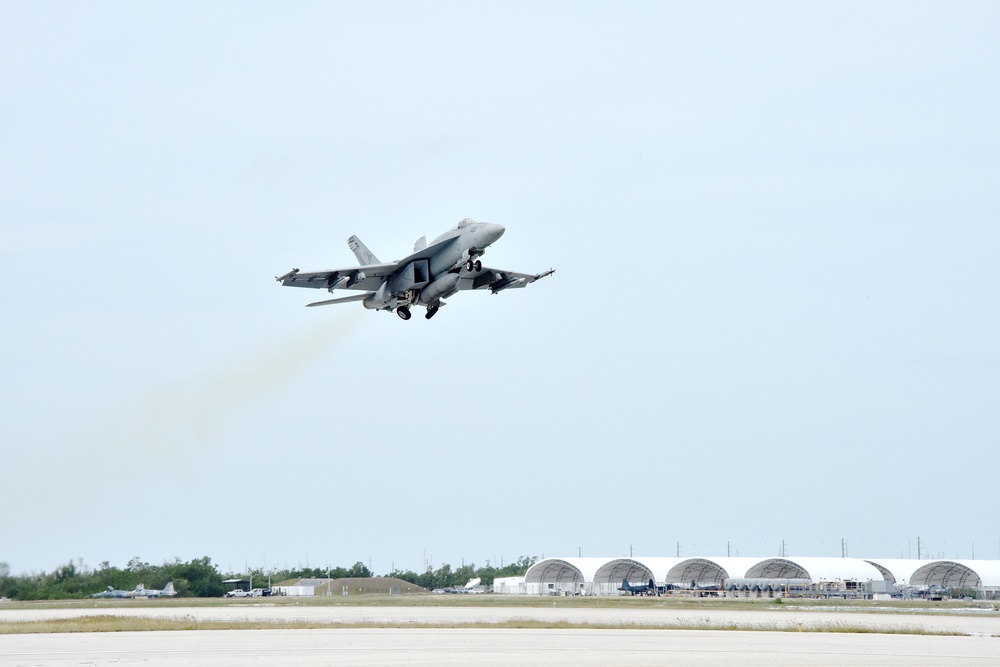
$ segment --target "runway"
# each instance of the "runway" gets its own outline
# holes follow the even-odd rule
[[[1000,615],[983,617],[951,616],[947,617],[791,611],[699,610],[687,620],[710,628],[712,623],[768,628],[772,631],[607,629],[418,628],[411,624],[494,622],[505,619],[565,620],[574,623],[630,623],[675,624],[687,610],[568,608],[291,606],[229,605],[221,607],[111,607],[60,609],[0,608],[0,622],[67,618],[98,614],[217,620],[298,620],[397,624],[401,627],[286,630],[232,630],[0,635],[0,666],[137,665],[326,665],[391,666],[481,664],[505,666],[545,665],[624,666],[667,665],[728,666],[733,664],[776,667],[796,665],[1000,665],[1000,629]],[[870,621],[874,633],[814,632],[778,632],[801,620],[805,627],[856,627]],[[961,631],[973,636],[944,636],[880,634],[876,630],[919,626],[928,631]]]
[[[720,631],[435,629],[335,630],[192,631],[135,633],[108,633],[0,636],[0,665],[24,667],[81,665],[183,665],[228,667],[246,664],[388,666],[489,664],[501,666],[550,665],[616,666],[682,665],[719,667],[733,665],[780,667],[797,665],[850,666],[996,665],[1000,660],[1000,638]]]

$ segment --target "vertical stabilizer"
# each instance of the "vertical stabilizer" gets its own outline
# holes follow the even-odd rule
[[[172,596],[176,595],[176,591],[174,586],[172,581],[167,583],[165,587],[160,594],[167,596]]]
[[[357,236],[352,235],[348,240],[348,246],[354,253],[358,261],[362,265],[368,265],[379,264],[380,262],[360,240]]]
[[[415,253],[420,251],[426,248],[426,236],[421,236],[414,244],[413,252]]]

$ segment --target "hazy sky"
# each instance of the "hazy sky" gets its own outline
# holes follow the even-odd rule
[[[47,570],[80,557],[88,566],[209,556],[224,569],[370,562],[375,571],[565,555],[684,555],[777,555],[839,556],[844,538],[853,557],[916,556],[916,537],[932,556],[998,558],[1000,537],[996,475],[1000,461],[1000,5],[993,2],[703,2],[65,3],[0,1],[0,378],[0,558],[15,572]],[[487,254],[488,264],[518,271],[559,270],[525,290],[457,295],[432,321],[367,311],[358,304],[304,309],[325,293],[279,287],[273,275],[353,265],[345,239],[355,233],[382,259],[402,258],[420,235],[435,236],[466,217],[503,224],[508,232]]]

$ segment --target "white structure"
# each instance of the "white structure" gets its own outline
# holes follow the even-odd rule
[[[545,558],[531,566],[518,586],[521,593],[531,595],[617,595],[623,580],[635,586],[654,581],[657,586],[696,589],[722,589],[727,579],[806,581],[812,593],[861,597],[895,590],[916,591],[923,589],[965,589],[982,598],[1000,598],[1000,561],[830,558],[738,558],[726,557],[666,558],[662,557],[576,558]],[[494,583],[495,592],[514,592],[513,588],[500,591]]]
[[[321,586],[328,586],[331,580],[329,579],[305,578],[299,580],[296,585],[286,586],[274,586],[273,589],[279,592],[280,595],[293,596],[313,596],[317,594],[317,589]]]
[[[518,577],[511,577],[495,578],[493,585],[493,592],[501,594],[517,594],[521,595],[525,594],[525,577],[522,576]]]

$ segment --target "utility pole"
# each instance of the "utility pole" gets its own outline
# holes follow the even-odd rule
[[[917,538],[918,545],[918,549],[917,560],[920,560],[921,558],[922,551],[921,546],[921,539],[919,535]]]
[[[842,558],[847,558],[848,554],[847,543],[845,538],[842,538]]]
[[[730,541],[727,540],[727,557],[729,557],[731,556],[731,552]]]
[[[678,540],[676,550],[676,555],[679,559],[680,555],[680,543]]]

